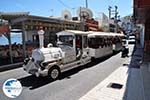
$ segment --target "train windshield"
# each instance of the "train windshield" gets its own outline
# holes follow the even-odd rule
[[[61,42],[61,45],[67,45],[73,47],[73,38],[75,38],[71,35],[63,35],[65,36],[61,35],[63,36],[59,36],[59,42]]]

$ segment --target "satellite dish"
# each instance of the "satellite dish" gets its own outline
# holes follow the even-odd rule
[[[79,9],[78,7],[77,14],[79,18],[80,20],[80,18],[87,19],[87,18],[90,19],[93,17],[93,14],[91,10],[87,8],[83,7],[80,7]]]
[[[62,13],[62,19],[67,20],[71,20],[72,18],[70,11],[66,10],[63,10]]]

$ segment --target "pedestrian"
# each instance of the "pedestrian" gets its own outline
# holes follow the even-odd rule
[[[122,53],[121,57],[125,58],[123,57],[128,57],[129,50],[128,45],[123,45],[122,52]]]

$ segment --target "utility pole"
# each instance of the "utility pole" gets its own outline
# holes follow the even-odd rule
[[[117,20],[118,10],[117,12],[118,7],[116,5],[115,8],[115,20]]]
[[[118,20],[118,16],[119,18],[118,13],[118,7],[116,5],[114,10],[113,11],[111,6],[108,7],[109,15],[109,19],[111,19],[111,15],[114,15],[114,20],[115,28],[115,32],[117,32],[118,28],[118,24],[117,26]]]
[[[117,12],[118,7],[116,5],[115,7],[115,24],[116,28],[115,26],[115,32],[119,31],[118,30],[118,27],[117,22],[118,24],[117,16],[118,18],[117,14],[118,16],[118,10]]]
[[[86,8],[88,8],[88,0],[84,0],[86,1]]]
[[[111,11],[112,7],[110,5],[108,9],[109,13],[109,20],[111,17]]]
[[[0,25],[2,25],[3,24],[2,13],[1,11],[0,13]]]

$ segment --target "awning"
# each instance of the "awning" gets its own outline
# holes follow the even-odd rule
[[[92,31],[98,31],[98,29],[93,27],[90,27],[88,28]]]

